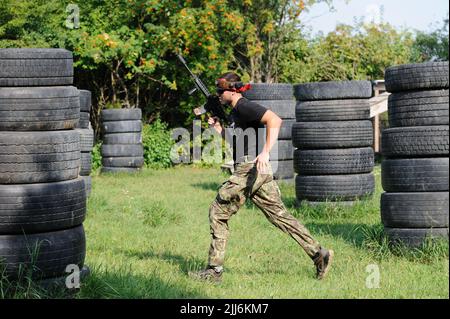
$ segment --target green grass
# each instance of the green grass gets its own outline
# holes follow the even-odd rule
[[[429,244],[422,249],[410,250],[403,248],[391,249],[384,240],[380,223],[379,200],[381,192],[379,166],[375,171],[377,179],[376,195],[351,207],[331,205],[295,208],[294,185],[281,185],[283,199],[290,212],[302,221],[322,244],[335,250],[335,264],[324,282],[314,279],[315,270],[311,261],[294,240],[271,225],[257,208],[248,202],[230,221],[231,237],[228,245],[223,283],[218,285],[191,280],[187,275],[188,271],[205,267],[210,240],[208,217],[208,209],[220,184],[228,177],[215,168],[198,168],[190,166],[158,171],[146,170],[138,175],[95,176],[93,180],[93,190],[88,205],[88,214],[85,224],[87,240],[87,263],[93,272],[85,282],[76,298],[449,298],[449,272],[448,243]],[[379,289],[366,288],[370,265],[376,265],[380,271]],[[31,293],[24,297],[36,297]]]

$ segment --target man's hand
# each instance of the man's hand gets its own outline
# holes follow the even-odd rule
[[[214,128],[220,135],[221,133],[223,128],[218,117],[208,117],[208,122],[209,126]]]
[[[262,151],[253,162],[254,163],[256,163],[257,169],[260,174],[268,174],[269,172],[269,153],[265,151]]]

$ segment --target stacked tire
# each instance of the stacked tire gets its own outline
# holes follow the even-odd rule
[[[243,93],[244,97],[267,108],[277,114],[283,121],[278,137],[277,143],[273,147],[270,154],[270,161],[273,171],[274,178],[278,180],[288,180],[294,178],[293,159],[293,149],[291,137],[292,130],[292,126],[295,121],[295,100],[293,96],[293,86],[289,84],[278,83],[274,84],[268,84],[263,83],[259,84],[252,84],[252,89]],[[264,134],[260,134],[258,144],[260,150],[265,142],[265,131]]]
[[[130,173],[139,171],[142,167],[144,163],[144,154],[142,142],[142,110],[137,108],[135,109],[118,109],[102,110],[101,116],[102,120],[103,137],[102,152],[102,173],[115,173],[126,172]]]
[[[86,190],[86,195],[89,196],[92,188],[92,179],[90,175],[92,170],[92,152],[94,144],[94,132],[91,125],[90,120],[90,112],[92,104],[92,95],[90,91],[86,90],[79,90],[80,102],[80,120],[78,124],[76,129],[80,136],[80,159],[81,157],[80,175],[85,182]]]
[[[381,198],[381,217],[385,228],[385,232],[391,243],[399,243],[413,247],[421,246],[427,237],[448,239],[449,205],[449,157],[449,91],[448,62],[429,62],[425,63],[394,66],[386,69],[385,78],[386,88],[390,93],[388,109],[390,128],[383,131],[383,154],[385,158],[382,163],[382,185],[385,192]]]
[[[294,154],[294,169],[297,174],[295,181],[296,187],[296,196],[298,202],[306,201],[311,202],[340,201],[351,202],[373,193],[375,188],[374,176],[372,172],[374,167],[374,152],[371,146],[373,142],[373,131],[370,116],[370,110],[369,99],[372,94],[372,86],[370,81],[345,81],[343,82],[324,82],[299,84],[294,86],[294,94],[297,100],[296,111],[296,122],[292,128],[292,138],[295,149]]]
[[[79,121],[80,104],[78,90],[72,86],[73,81],[72,52],[60,49],[0,49],[0,265],[2,275],[13,281],[23,278],[44,279],[66,277],[66,266],[75,265],[82,269],[85,257],[85,235],[82,224],[86,214],[86,198],[84,181],[79,177],[80,161],[80,136],[74,129]]]

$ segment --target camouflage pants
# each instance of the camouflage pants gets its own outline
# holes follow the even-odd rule
[[[255,205],[259,207],[269,221],[284,232],[289,234],[305,251],[311,258],[319,251],[320,247],[319,243],[313,238],[305,227],[287,211],[281,199],[281,194],[278,185],[273,179],[272,171],[270,167],[269,174],[261,174],[257,172],[256,165],[250,162],[244,162],[236,165],[233,175],[225,182],[221,186],[215,199],[211,205],[209,211],[210,229],[212,236],[212,240],[209,251],[209,260],[208,262],[210,267],[220,267],[223,265],[227,241],[229,234],[228,221],[239,209],[249,197]]]

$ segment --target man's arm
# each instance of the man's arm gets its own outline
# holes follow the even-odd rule
[[[265,173],[269,164],[269,155],[270,151],[277,140],[280,128],[282,123],[282,119],[278,117],[275,113],[270,110],[267,110],[261,119],[261,123],[266,124],[266,142],[261,153],[257,157],[254,162],[256,162],[258,171],[262,173]]]

